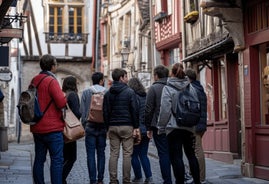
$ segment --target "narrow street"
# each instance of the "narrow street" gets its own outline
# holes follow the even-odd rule
[[[84,184],[89,183],[89,178],[87,170],[86,153],[85,147],[84,140],[80,140],[82,141],[78,141],[77,147],[78,149],[77,154],[78,152],[77,160],[68,178],[68,182],[71,184],[86,183]],[[153,147],[152,143],[149,144],[151,144],[150,148],[150,152],[149,156],[153,175],[154,181],[158,183],[158,181],[162,181],[160,171],[158,164],[158,160],[156,157],[155,151],[155,147]],[[107,140],[106,155],[106,159],[105,176],[104,183],[107,184],[109,183],[108,162],[109,156],[109,143]],[[122,158],[120,155],[118,166],[118,177],[119,181],[121,181],[122,161],[121,163]]]

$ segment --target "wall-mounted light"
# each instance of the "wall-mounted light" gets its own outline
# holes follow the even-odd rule
[[[129,56],[129,54],[130,52],[128,48],[124,47],[124,49],[123,47],[121,51],[122,61],[122,68],[126,68],[128,62]]]

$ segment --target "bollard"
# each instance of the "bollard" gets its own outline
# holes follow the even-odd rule
[[[8,149],[8,133],[7,135],[8,128],[6,127],[0,127],[0,151],[7,151]]]

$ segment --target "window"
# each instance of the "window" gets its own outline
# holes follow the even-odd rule
[[[219,82],[218,80],[219,86],[219,116],[220,120],[227,119],[227,94],[226,77],[225,79],[226,73],[226,67],[225,63],[222,59],[218,62],[220,62],[219,69]]]
[[[80,7],[71,7],[73,6],[69,7],[69,33],[73,33],[77,34],[78,33],[82,33],[82,8]]]
[[[260,66],[261,67],[260,71],[261,95],[261,120],[262,124],[269,124],[269,43],[266,43],[259,46],[259,50]]]
[[[63,33],[63,7],[59,7],[51,6],[53,7],[49,7],[49,31],[50,35],[53,35],[55,33]]]
[[[249,3],[247,10],[246,17],[248,24],[248,28],[247,26],[248,32],[249,33],[250,33],[258,31],[265,29],[269,27],[269,3],[268,1],[260,2],[252,1],[254,2]]]
[[[84,20],[83,17],[87,17],[87,16],[83,14],[85,13],[83,9],[84,8],[84,4],[82,0],[49,0],[47,6],[49,14],[45,16],[48,16],[48,24],[45,25],[47,25],[48,33],[45,33],[46,39],[46,41],[59,43],[60,42],[69,42],[76,43],[87,42],[87,35],[83,29],[84,29],[84,25],[83,24]]]
[[[186,3],[187,1],[186,5],[186,9],[188,12],[197,11],[198,11],[198,4],[197,0],[187,0]]]

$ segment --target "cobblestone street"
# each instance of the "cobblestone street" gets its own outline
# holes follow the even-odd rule
[[[86,153],[84,142],[84,140],[80,140],[82,141],[78,141],[77,148],[78,146],[78,155],[77,160],[68,178],[68,182],[71,184],[86,183],[84,184],[90,183],[88,174],[87,170]],[[155,153],[152,153],[152,151],[155,151],[152,145],[152,143],[151,142],[149,158],[151,158],[150,159],[153,176],[154,181],[157,183],[163,180],[161,180],[160,170],[158,164],[158,160],[156,157]],[[109,153],[109,143],[107,140],[106,155],[106,159],[105,176],[104,183],[107,184],[109,183],[108,165]],[[122,161],[121,163],[122,157],[119,158],[118,169],[118,177],[119,181],[121,181]]]

